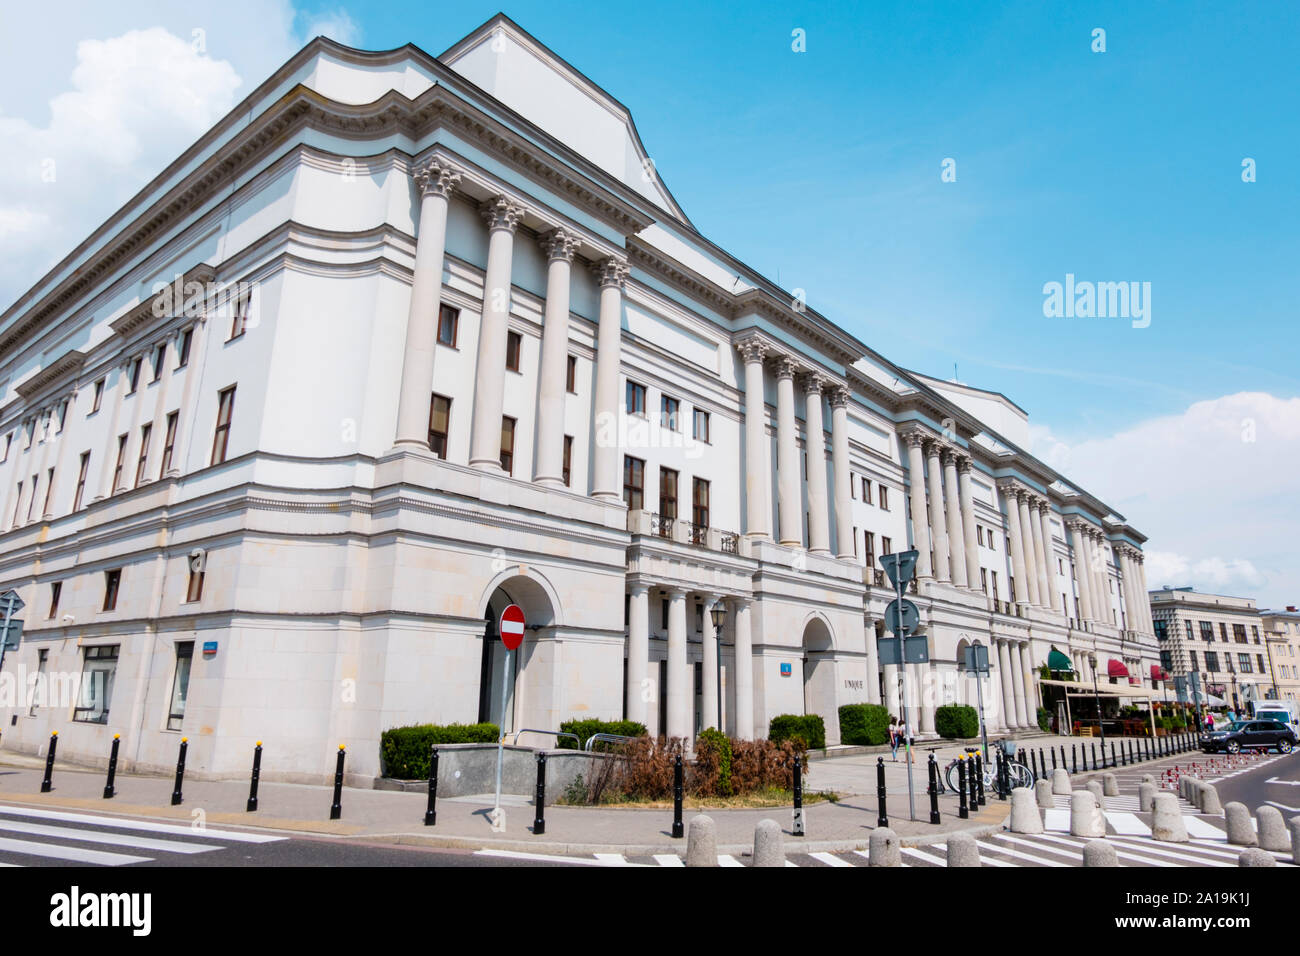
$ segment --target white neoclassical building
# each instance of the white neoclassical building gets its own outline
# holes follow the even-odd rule
[[[26,601],[24,643],[4,659],[3,748],[35,752],[58,730],[62,756],[102,762],[116,733],[127,766],[168,767],[184,734],[194,772],[245,773],[253,741],[266,741],[266,777],[320,780],[345,742],[353,775],[375,775],[380,731],[402,723],[495,720],[505,703],[507,729],[552,729],[569,717],[633,718],[673,736],[720,724],[737,736],[763,735],[777,713],[821,713],[835,743],[841,704],[883,701],[897,714],[903,676],[919,732],[933,733],[936,705],[976,699],[961,662],[966,645],[989,645],[994,668],[984,692],[995,731],[1034,726],[1038,669],[1053,646],[1081,664],[1091,650],[1141,676],[1157,658],[1142,566],[1143,536],[1101,501],[1029,454],[1027,413],[998,393],[910,373],[700,235],[661,181],[624,106],[506,18],[497,16],[437,58],[413,46],[375,54],[319,39],[306,46],[0,317],[0,583]],[[920,552],[915,600],[929,645],[929,664],[881,668],[876,645],[889,592],[876,558],[914,545]],[[508,676],[494,620],[511,601],[524,609],[530,630]],[[726,608],[721,634],[708,611]]]

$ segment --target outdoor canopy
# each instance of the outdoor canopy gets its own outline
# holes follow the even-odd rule
[[[1126,678],[1130,676],[1126,666],[1122,662],[1112,658],[1108,660],[1107,671],[1107,676],[1115,678],[1122,677]]]
[[[1073,672],[1072,664],[1069,657],[1065,654],[1053,647],[1049,652],[1047,659],[1047,664],[1049,671],[1056,672]]]

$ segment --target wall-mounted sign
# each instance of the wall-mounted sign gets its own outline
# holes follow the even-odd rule
[[[202,652],[205,657],[213,656],[217,653],[218,645],[218,641],[205,641],[203,644]]]
[[[783,677],[792,677],[792,665],[787,662],[782,662],[780,665],[780,675]]]

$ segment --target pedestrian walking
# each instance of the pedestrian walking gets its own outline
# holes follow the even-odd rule
[[[897,761],[897,755],[901,740],[902,735],[901,730],[896,717],[890,717],[889,740],[893,762]]]

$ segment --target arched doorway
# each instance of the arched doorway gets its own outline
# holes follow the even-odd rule
[[[497,723],[504,734],[517,730],[517,719],[522,709],[522,698],[528,675],[529,663],[533,658],[540,640],[552,632],[557,618],[551,589],[543,580],[524,574],[501,577],[490,590],[483,613],[485,625],[481,648],[477,721]],[[505,608],[512,604],[519,606],[525,615],[526,629],[523,643],[517,651],[508,655],[499,635],[499,620]]]
[[[822,617],[812,616],[805,625],[802,644],[803,652],[802,665],[803,673],[804,713],[821,715],[828,729],[838,726],[838,715],[836,707],[835,682],[832,636],[828,625]]]

